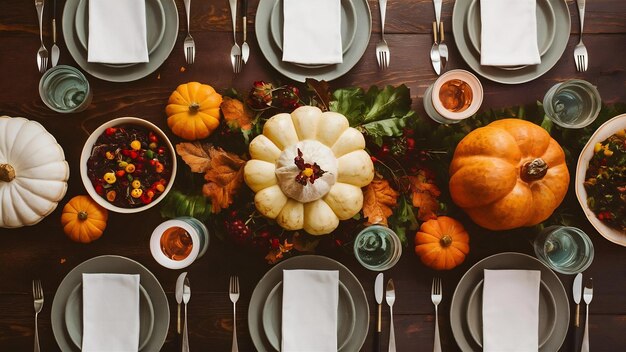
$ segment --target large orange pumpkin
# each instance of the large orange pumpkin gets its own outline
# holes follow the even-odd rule
[[[542,128],[530,122],[517,119],[503,119],[472,131],[458,144],[451,163],[449,188],[453,201],[467,212],[474,222],[483,227],[493,230],[504,230],[535,225],[547,219],[563,200],[569,186],[569,173],[566,165],[564,152],[558,143]]]
[[[461,223],[454,219],[446,216],[440,217],[423,222],[415,237],[415,252],[420,258],[425,265],[436,270],[448,270],[457,266],[462,263],[469,252],[469,236]]]
[[[80,195],[74,197],[64,206],[61,217],[61,221],[64,231],[69,238],[76,242],[89,243],[101,237],[106,226],[108,217],[108,211],[97,203],[90,197],[86,195]]]
[[[195,82],[188,83],[179,85],[169,98],[166,108],[167,122],[169,127],[175,135],[188,140],[194,140],[206,138],[219,126],[220,116],[220,105],[222,102],[222,96],[216,92],[214,88],[208,85]]]

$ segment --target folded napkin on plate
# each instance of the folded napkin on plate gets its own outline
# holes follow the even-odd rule
[[[484,270],[483,303],[483,352],[523,352],[538,351],[539,301],[540,271],[524,270]]]
[[[282,352],[337,352],[337,321],[338,299],[338,271],[302,270],[283,270],[282,331]]]
[[[83,274],[83,329],[82,352],[98,351],[105,352],[121,352],[132,351],[137,352],[139,344],[139,328],[140,324],[139,309],[139,275],[115,274]]]
[[[283,34],[283,61],[305,64],[333,64],[342,63],[343,57],[341,34],[341,0],[283,0],[284,21]]]
[[[89,27],[88,50],[88,62],[107,63],[114,64],[148,62],[147,34],[146,23],[145,0],[89,0]]]
[[[538,47],[537,38],[536,7],[536,0],[480,0],[481,16],[481,65],[502,66],[528,65],[539,64],[541,60]]]

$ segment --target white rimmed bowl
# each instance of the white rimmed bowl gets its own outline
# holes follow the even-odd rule
[[[594,154],[594,147],[597,142],[602,142],[617,132],[618,130],[626,128],[626,113],[615,117],[606,122],[597,129],[591,137],[581,152],[578,160],[576,172],[575,185],[575,190],[577,198],[588,220],[601,235],[610,241],[626,247],[626,233],[622,232],[607,225],[598,219],[593,211],[587,206],[587,193],[584,184],[586,172],[590,161]]]
[[[94,201],[106,209],[118,213],[128,214],[141,212],[153,207],[163,199],[171,189],[174,183],[177,170],[177,165],[176,154],[173,146],[168,138],[162,130],[152,123],[146,120],[135,117],[122,117],[106,122],[93,131],[85,143],[81,153],[80,164],[80,173],[83,184],[88,193]],[[118,125],[136,125],[147,129],[155,133],[159,138],[167,147],[172,159],[172,170],[170,179],[163,193],[158,196],[155,200],[141,207],[129,208],[124,208],[113,205],[97,193],[88,176],[87,165],[87,161],[91,155],[92,149],[99,136],[103,134],[106,129],[110,127],[120,126]]]

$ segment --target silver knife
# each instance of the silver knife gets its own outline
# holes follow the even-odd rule
[[[441,71],[441,62],[438,42],[437,37],[438,28],[436,22],[433,22],[433,33],[434,43],[432,47],[431,46],[430,56],[432,65],[437,75],[439,75]]]
[[[376,278],[374,288],[375,298],[378,305],[378,312],[377,329],[375,337],[375,350],[379,352],[380,350],[380,338],[382,330],[382,305],[384,289],[384,277],[383,273],[379,273]]]
[[[188,330],[187,317],[187,308],[191,295],[190,282],[188,277],[185,277],[183,287],[183,291],[184,315],[183,337],[182,348],[182,352],[189,352]]]
[[[580,324],[579,320],[580,306],[581,297],[582,293],[582,280],[583,276],[582,273],[578,273],[575,278],[573,284],[573,299],[576,304],[576,308],[575,319],[574,323],[577,328]]]
[[[183,298],[183,294],[184,288],[183,290],[184,283],[185,277],[186,279],[187,272],[182,272],[177,279],[176,283],[175,296],[178,305],[177,308],[177,333],[179,334],[182,332],[181,327],[181,305]]]
[[[56,43],[57,32],[56,29],[56,0],[54,0],[53,5],[52,24],[52,28],[53,44],[51,48],[51,61],[52,67],[55,67],[58,63],[58,62],[60,55],[60,50]]]
[[[242,8],[243,14],[243,43],[241,48],[242,52],[242,60],[244,64],[247,64],[248,58],[249,58],[250,50],[249,46],[247,42],[247,18],[248,4],[248,0],[243,0]]]

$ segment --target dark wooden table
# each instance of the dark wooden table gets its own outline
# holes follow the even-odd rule
[[[233,87],[246,91],[254,80],[288,81],[269,66],[257,46],[253,31],[255,1],[251,1],[249,21],[251,58],[241,75],[232,74],[228,53],[232,44],[230,15],[227,1],[195,1],[192,5],[192,32],[197,44],[196,65],[185,66],[182,49],[184,20],[183,0],[177,0],[181,24],[177,44],[168,60],[154,73],[138,81],[127,83],[110,83],[88,76],[94,92],[93,102],[85,112],[68,115],[57,114],[46,108],[39,98],[37,87],[40,76],[36,67],[35,54],[39,45],[36,12],[31,0],[2,0],[0,7],[0,115],[22,116],[39,121],[54,135],[63,147],[71,169],[68,191],[63,203],[75,195],[85,193],[79,175],[79,153],[87,136],[80,128],[82,122],[91,130],[107,120],[122,116],[139,116],[165,127],[164,107],[169,94],[178,84],[195,80],[221,88]],[[31,290],[31,279],[42,278],[45,292],[45,304],[39,319],[40,339],[44,351],[58,350],[50,325],[50,311],[55,291],[63,277],[75,266],[85,260],[102,254],[118,254],[137,260],[155,274],[167,292],[171,311],[175,313],[174,286],[179,271],[169,270],[158,265],[149,254],[148,241],[152,229],[162,221],[157,209],[134,215],[111,214],[105,235],[95,243],[83,245],[69,241],[61,231],[59,208],[38,225],[17,229],[0,229],[0,351],[27,351],[32,349],[34,329]],[[567,48],[558,64],[542,77],[532,82],[519,85],[502,85],[482,79],[485,91],[484,108],[535,103],[553,83],[572,78],[583,78],[597,85],[605,103],[626,102],[626,3],[622,0],[594,0],[587,3],[585,42],[590,54],[589,70],[585,73],[575,72],[573,50],[578,40],[579,25],[575,1],[567,0],[572,19],[571,34]],[[242,294],[238,309],[239,345],[242,352],[255,350],[247,332],[247,305],[256,283],[269,268],[264,262],[213,238],[208,254],[187,269],[194,286],[189,315],[190,344],[194,350],[225,351],[230,349],[232,328],[231,305],[226,292],[229,274],[236,273],[241,276]],[[421,95],[436,77],[429,62],[433,8],[431,0],[398,0],[389,2],[387,14],[387,38],[392,54],[391,67],[384,73],[378,72],[374,52],[380,27],[378,2],[370,0],[374,31],[367,52],[350,73],[331,83],[332,87],[406,84],[411,88],[414,108],[423,116]],[[594,277],[595,291],[590,320],[591,347],[595,351],[626,351],[626,249],[609,242],[587,227],[597,251],[594,262],[585,275]],[[434,324],[433,308],[429,295],[433,272],[422,265],[409,247],[398,265],[386,274],[397,282],[396,335],[399,351],[426,351],[432,348]],[[474,263],[491,254],[507,251],[531,253],[530,237],[521,235],[476,235],[472,236],[471,253],[461,266],[443,274],[444,290],[440,313],[443,349],[448,351],[458,350],[449,325],[450,298],[461,275]],[[346,264],[362,282],[370,302],[374,302],[372,288],[375,274],[360,267],[353,257],[339,251],[323,253]],[[450,27],[453,1],[444,1],[442,19],[445,23],[451,58],[449,68],[468,68],[456,50]],[[46,2],[44,39],[49,48],[51,44],[51,2]],[[178,350],[173,319],[163,351]],[[76,65],[60,38],[61,64]],[[560,275],[569,295],[573,277]],[[564,344],[562,351],[575,351],[570,335]],[[372,350],[371,334],[362,350]],[[56,17],[60,20],[63,1],[59,0]],[[390,326],[387,315],[383,326]]]

